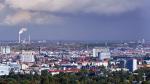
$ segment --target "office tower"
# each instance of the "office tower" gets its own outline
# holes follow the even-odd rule
[[[129,59],[128,61],[127,59],[127,63],[126,66],[128,70],[129,68],[129,71],[134,72],[136,69],[137,71],[137,59]]]

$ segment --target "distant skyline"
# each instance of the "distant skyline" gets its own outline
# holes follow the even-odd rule
[[[147,40],[150,40],[150,10],[149,12],[150,6],[150,1],[148,0],[35,0],[0,0],[0,40],[18,40],[18,33],[21,28],[24,27],[28,29],[28,32],[24,35],[27,35],[29,32],[32,40],[71,40],[96,41],[113,40],[111,41],[120,40],[138,40],[144,38]]]

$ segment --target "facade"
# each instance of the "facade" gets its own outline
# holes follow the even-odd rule
[[[94,48],[93,51],[93,57],[98,57],[99,48],[98,50],[98,48]]]
[[[120,63],[117,64],[119,68],[123,68],[122,69],[126,67],[126,60],[122,59],[117,61]]]
[[[110,52],[109,48],[103,47],[96,47],[98,48],[94,48],[93,51],[93,57],[98,57],[99,59],[100,60],[109,59],[111,55]]]
[[[1,46],[1,53],[4,54],[10,54],[11,53],[11,49],[10,46]]]
[[[29,51],[23,51],[21,55],[21,62],[35,62],[34,53],[35,52]]]
[[[10,66],[4,64],[0,64],[0,76],[5,75],[9,75],[10,70]]]
[[[127,69],[130,69],[128,70],[133,72],[138,69],[137,66],[137,59],[129,59],[126,64]]]
[[[110,57],[110,53],[108,52],[99,52],[98,54],[99,60],[109,59]]]
[[[19,73],[21,69],[21,65],[15,62],[14,63],[10,63],[9,65],[11,70],[12,71],[16,73]]]

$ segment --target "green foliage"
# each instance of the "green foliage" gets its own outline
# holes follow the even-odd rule
[[[10,73],[10,75],[8,76],[1,76],[0,80],[0,84],[132,84],[133,81],[139,82],[142,81],[142,84],[150,84],[150,81],[143,81],[143,73],[145,73],[147,77],[146,79],[149,80],[150,78],[150,69],[141,69],[134,72],[137,74],[126,72],[127,71],[122,71],[112,72],[108,71],[105,69],[101,67],[99,68],[102,71],[100,72],[95,72],[87,70],[81,70],[80,72],[76,73],[61,73],[57,75],[52,76],[47,70],[42,71],[40,76],[36,72],[34,75],[30,74],[22,75],[21,74],[15,75],[14,73]],[[95,73],[95,75],[90,75],[93,74]],[[99,74],[102,73],[104,74]]]

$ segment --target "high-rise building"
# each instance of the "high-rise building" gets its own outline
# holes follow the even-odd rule
[[[128,70],[133,72],[138,69],[137,66],[137,59],[131,59],[127,60],[127,61],[126,65],[127,69],[130,69]]]
[[[34,53],[35,52],[29,51],[22,51],[21,58],[21,62],[35,62]]]
[[[1,53],[4,54],[10,54],[11,53],[11,49],[10,46],[1,46]]]
[[[99,56],[98,54],[99,60],[110,59],[110,53],[108,52],[99,52]]]
[[[99,48],[98,50],[98,48],[94,48],[93,51],[93,57],[98,57]]]
[[[93,49],[93,57],[99,57],[99,60],[109,59],[111,55],[110,52],[109,48],[103,47],[101,47],[97,48],[99,47]]]

